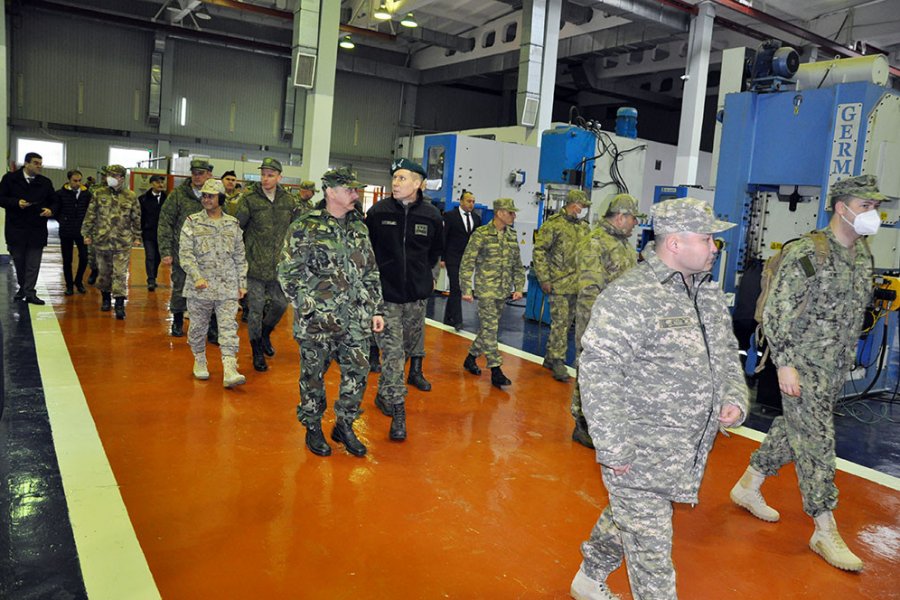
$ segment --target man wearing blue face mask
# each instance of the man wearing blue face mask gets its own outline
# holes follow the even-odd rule
[[[856,572],[863,568],[863,562],[850,551],[839,534],[832,512],[837,505],[838,491],[834,483],[835,455],[833,408],[848,373],[854,366],[856,342],[862,328],[865,309],[872,295],[872,256],[864,236],[877,233],[881,221],[877,208],[887,197],[878,190],[876,178],[868,174],[842,180],[831,185],[827,206],[834,212],[828,226],[816,234],[827,242],[827,251],[817,250],[818,243],[809,235],[784,246],[781,264],[773,279],[763,314],[766,336],[782,393],[783,415],[775,419],[760,449],[753,453],[747,470],[731,491],[731,499],[760,519],[771,522],[780,520],[779,512],[767,505],[759,490],[766,476],[775,475],[784,464],[795,462],[804,510],[815,521],[815,531],[809,543],[811,549],[837,568]]]

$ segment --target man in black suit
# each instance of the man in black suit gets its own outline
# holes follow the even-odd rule
[[[141,210],[141,221],[142,241],[145,251],[145,266],[147,278],[148,290],[154,292],[157,286],[156,280],[161,259],[158,246],[157,232],[160,210],[166,197],[165,187],[166,179],[164,175],[151,175],[150,180],[150,189],[138,198]]]
[[[462,325],[461,291],[459,283],[459,273],[461,260],[472,231],[481,225],[481,217],[473,212],[475,201],[473,192],[463,191],[458,208],[448,211],[444,214],[444,240],[443,265],[446,269],[450,287],[450,294],[445,308],[444,323],[454,327],[458,330]]]
[[[56,214],[58,202],[51,180],[41,175],[42,167],[42,158],[39,154],[31,152],[26,154],[24,164],[20,170],[6,173],[0,181],[0,205],[6,209],[5,235],[7,244],[15,266],[19,289],[15,296],[15,300],[40,305],[46,304],[43,300],[37,297],[35,289],[38,277],[43,251],[48,239],[47,224],[48,218]]]

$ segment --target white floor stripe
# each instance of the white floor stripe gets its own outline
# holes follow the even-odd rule
[[[837,469],[876,483],[900,492],[900,478],[895,477],[867,467],[839,458],[835,461]],[[543,358],[513,347],[503,344],[499,344],[500,350],[524,360],[539,364],[543,363]],[[452,327],[431,319],[426,319],[426,323],[433,327],[471,340],[477,337],[473,333],[466,331],[457,331]],[[761,443],[767,434],[743,426],[729,431]],[[567,367],[571,376],[577,375],[573,367]]]
[[[52,306],[30,306],[37,355],[55,447],[83,578],[90,599],[159,599],[160,595],[138,541],[99,437]],[[47,289],[40,289],[40,297],[49,298]]]

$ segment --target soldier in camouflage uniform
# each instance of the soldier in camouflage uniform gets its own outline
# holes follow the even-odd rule
[[[202,186],[212,176],[213,166],[206,159],[193,159],[190,164],[191,176],[175,188],[167,198],[160,211],[157,237],[159,249],[163,264],[171,266],[172,289],[169,308],[173,315],[171,335],[178,338],[184,336],[183,323],[184,313],[186,309],[186,302],[183,292],[185,281],[185,273],[180,264],[178,252],[180,235],[184,222],[188,216],[203,210],[200,199]],[[210,329],[210,336],[214,335],[212,323]]]
[[[482,373],[475,360],[482,354],[486,355],[487,365],[491,370],[491,384],[499,388],[512,383],[501,370],[502,360],[499,350],[497,337],[501,313],[507,299],[517,300],[523,297],[525,277],[516,233],[512,226],[518,209],[511,198],[500,198],[493,202],[494,217],[491,222],[475,229],[468,242],[460,264],[460,288],[463,292],[462,300],[472,302],[477,295],[478,301],[479,331],[462,366],[475,376]]]
[[[301,182],[299,189],[299,203],[301,212],[305,212],[314,208],[316,203],[313,199],[314,195],[320,191],[316,187],[315,181],[305,180]]]
[[[269,337],[287,309],[287,300],[278,283],[276,271],[288,227],[298,212],[297,202],[279,183],[282,177],[282,164],[276,159],[267,156],[260,166],[260,181],[249,187],[240,197],[235,214],[243,229],[248,263],[248,331],[252,352],[254,369],[261,372],[268,370],[266,356],[272,357],[276,354]]]
[[[637,251],[628,241],[639,218],[646,218],[638,210],[638,200],[627,194],[619,194],[612,199],[604,218],[590,234],[581,240],[577,250],[579,277],[579,289],[576,306],[575,331],[576,357],[576,369],[582,350],[581,339],[586,329],[593,305],[597,297],[612,281],[637,264]],[[580,387],[576,379],[570,409],[576,424],[571,439],[593,449],[581,405]]]
[[[237,202],[242,192],[237,187],[237,179],[235,171],[229,170],[222,174],[221,182],[225,191],[225,198],[223,206],[223,211],[227,214],[233,216],[237,206]]]
[[[536,234],[533,257],[533,266],[542,291],[549,298],[551,315],[551,329],[547,345],[543,366],[552,370],[554,379],[564,382],[570,380],[565,361],[568,344],[568,333],[575,318],[576,299],[579,289],[576,248],[589,231],[589,224],[579,217],[580,212],[591,204],[584,190],[571,190],[567,195],[565,205],[562,210],[547,219]]]
[[[211,316],[216,313],[219,326],[219,338],[223,367],[223,386],[228,388],[245,383],[245,377],[237,371],[237,355],[239,343],[235,316],[239,299],[247,292],[247,270],[242,231],[236,219],[223,213],[220,201],[225,195],[223,183],[209,178],[201,189],[201,200],[204,210],[189,216],[185,221],[179,240],[179,253],[180,263],[186,274],[184,293],[191,319],[187,340],[194,355],[193,376],[204,381],[209,378],[206,354],[206,336]]]
[[[659,202],[652,210],[656,243],[644,250],[644,261],[621,276],[598,297],[585,333],[579,373],[584,411],[610,500],[582,548],[583,561],[570,589],[572,596],[579,599],[611,598],[604,581],[625,557],[632,594],[636,600],[676,599],[675,571],[671,555],[673,502],[696,504],[709,453],[720,427],[737,426],[747,415],[748,396],[725,296],[710,274],[717,251],[712,234],[734,226],[717,220],[708,204],[690,197]]]
[[[82,226],[82,234],[85,244],[94,248],[98,264],[98,286],[102,295],[101,311],[109,311],[111,307],[111,296],[115,296],[115,317],[120,320],[126,318],[124,305],[127,292],[127,281],[131,246],[140,246],[141,234],[141,219],[140,206],[135,193],[125,187],[126,169],[120,165],[111,165],[106,168],[106,186],[96,186]]]
[[[324,204],[299,216],[288,229],[281,261],[278,266],[278,281],[294,307],[294,336],[300,346],[300,403],[297,409],[298,418],[306,428],[306,446],[317,456],[331,455],[331,449],[322,432],[321,422],[326,406],[324,377],[330,361],[335,359],[341,368],[340,396],[335,403],[336,425],[330,437],[356,456],[364,456],[366,448],[355,435],[352,425],[361,413],[360,403],[366,387],[368,370],[367,347],[371,332],[380,332],[384,326],[380,278],[368,232],[360,213],[353,209],[361,185],[352,169],[343,168],[326,172],[322,179],[325,196]]]
[[[888,198],[879,192],[875,176],[863,175],[842,180],[832,185],[828,199],[833,214],[828,226],[823,231],[829,248],[824,264],[819,264],[814,239],[805,236],[784,246],[782,261],[773,279],[763,310],[763,324],[782,394],[783,414],[774,420],[762,445],[752,456],[747,470],[731,491],[731,499],[760,519],[772,522],[780,519],[779,513],[767,505],[759,490],[765,477],[775,475],[783,465],[794,461],[805,512],[814,519],[815,531],[809,543],[810,548],[835,567],[860,572],[863,562],[849,550],[838,532],[832,512],[837,505],[838,491],[834,483],[835,455],[833,409],[848,373],[854,367],[856,343],[862,329],[865,309],[872,296],[872,257],[864,236],[876,233],[880,225],[879,204]]]

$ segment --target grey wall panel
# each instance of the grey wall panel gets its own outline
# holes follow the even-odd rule
[[[24,19],[17,19],[12,27],[11,117],[132,131],[150,131],[145,122],[149,65],[152,37],[149,32],[122,27],[111,27],[101,23],[42,12],[34,12]],[[138,121],[134,117],[135,92],[139,102]]]
[[[401,84],[393,81],[338,71],[336,76],[332,130],[331,151],[332,155],[345,155],[370,158],[383,158],[391,156],[393,140],[396,136],[400,107]]]
[[[416,112],[416,124],[419,129],[418,133],[442,132],[495,126],[502,121],[503,96],[487,93],[481,93],[470,90],[461,90],[446,86],[424,86],[419,88]]]

